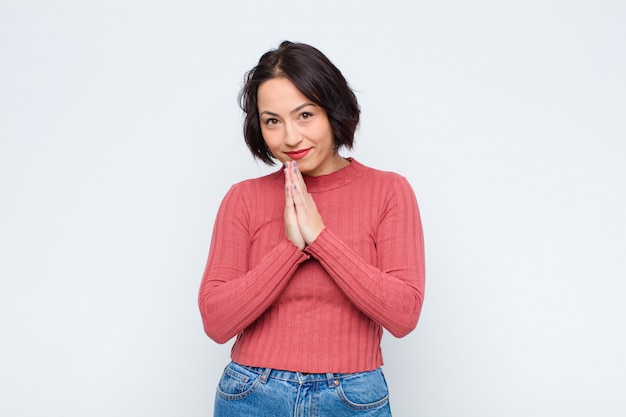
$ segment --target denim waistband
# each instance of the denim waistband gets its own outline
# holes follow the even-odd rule
[[[245,368],[250,371],[261,375],[261,380],[264,382],[271,378],[274,379],[298,383],[315,382],[321,382],[326,381],[330,386],[339,385],[340,380],[356,376],[359,374],[345,373],[308,373],[287,371],[270,368],[254,367],[236,364]]]

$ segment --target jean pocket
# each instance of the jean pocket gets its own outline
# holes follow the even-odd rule
[[[236,364],[232,363],[226,367],[218,384],[217,393],[222,398],[230,400],[236,400],[245,398],[254,392],[260,383],[260,375],[244,368]]]
[[[381,370],[378,369],[373,371],[360,373],[340,380],[340,383],[336,390],[337,394],[342,402],[350,408],[361,410],[374,408],[382,406],[389,402],[389,395],[387,383]]]

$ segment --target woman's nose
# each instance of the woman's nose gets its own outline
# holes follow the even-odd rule
[[[286,145],[293,147],[298,145],[302,140],[302,136],[298,129],[293,126],[286,126],[285,131],[284,129],[285,134],[283,140]]]

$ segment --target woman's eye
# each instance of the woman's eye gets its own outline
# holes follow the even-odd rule
[[[314,115],[311,114],[313,113],[305,112],[301,114],[301,119],[305,120],[310,118]]]
[[[273,126],[277,124],[278,122],[278,120],[274,118],[270,118],[272,119],[267,119],[265,122],[265,124],[269,126]]]

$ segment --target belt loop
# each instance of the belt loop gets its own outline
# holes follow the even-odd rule
[[[336,388],[339,384],[339,380],[332,374],[334,373],[326,373],[327,379],[328,384],[329,388]]]
[[[273,368],[265,368],[265,369],[263,372],[263,373],[260,378],[261,382],[265,384],[270,376],[272,369]]]

